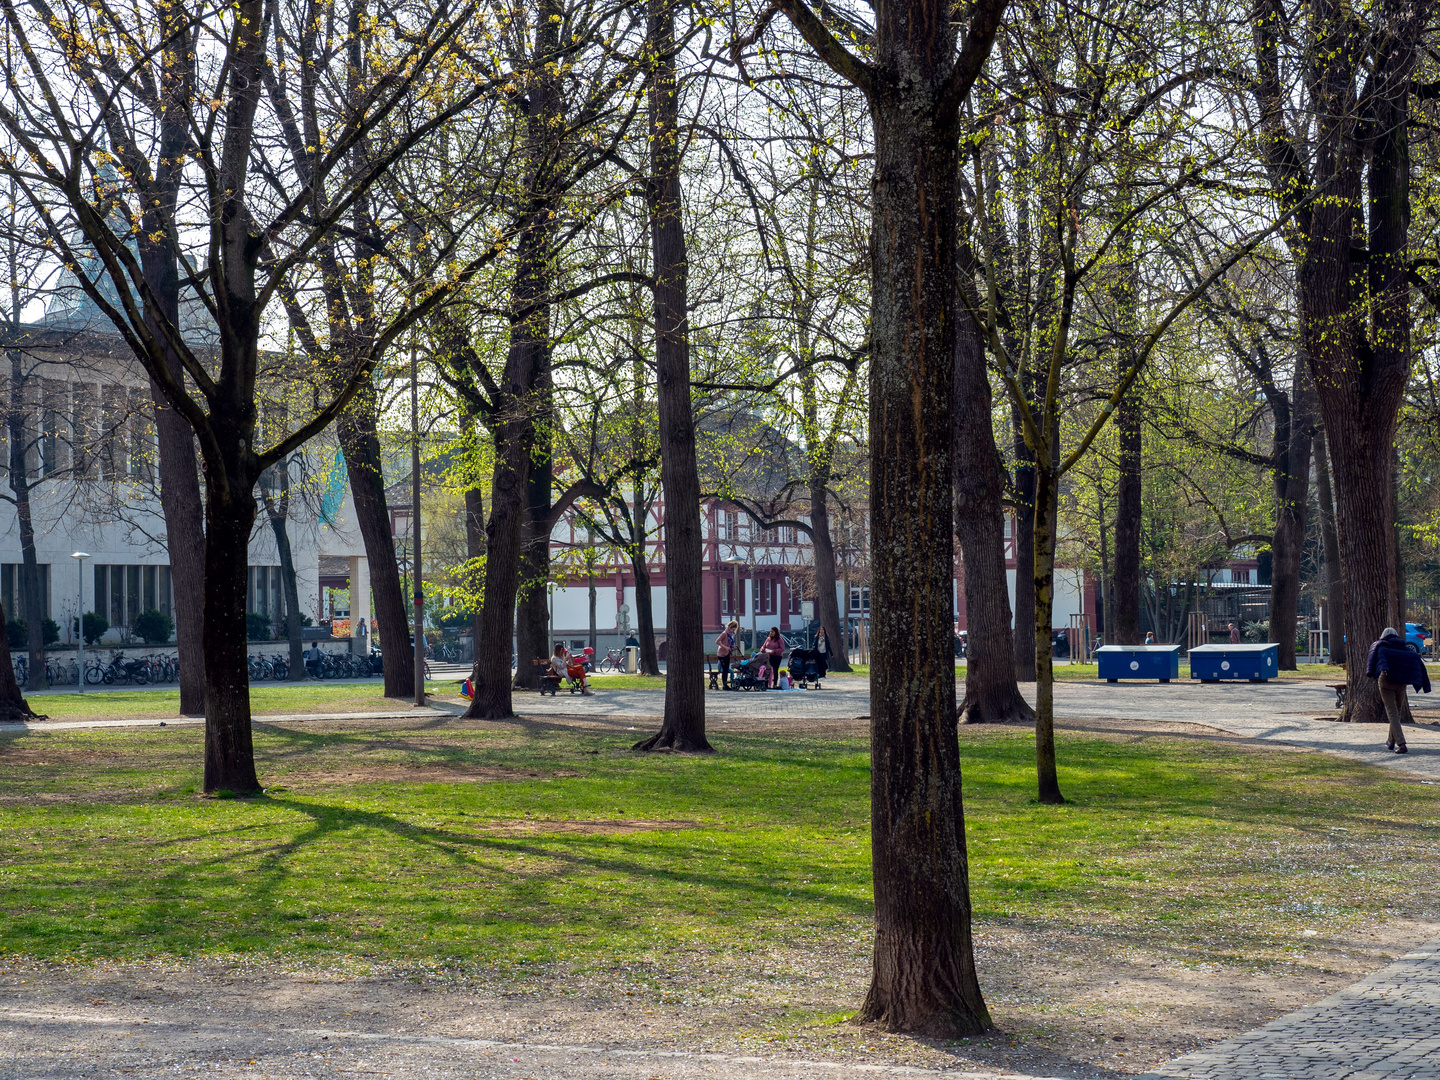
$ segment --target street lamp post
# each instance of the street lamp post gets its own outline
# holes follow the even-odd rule
[[[92,556],[88,553],[77,551],[72,553],[72,557],[77,561],[77,602],[76,615],[78,658],[78,692],[83,694],[85,681],[83,615],[84,560]]]

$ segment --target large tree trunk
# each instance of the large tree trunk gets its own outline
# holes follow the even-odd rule
[[[1276,517],[1272,545],[1272,573],[1269,640],[1278,645],[1278,665],[1281,670],[1297,670],[1295,644],[1303,551],[1306,530],[1313,428],[1313,404],[1305,386],[1305,375],[1298,369],[1293,378],[1288,408],[1276,409],[1274,492],[1276,501]]]
[[[299,616],[299,596],[292,549],[288,537],[287,521],[290,502],[288,469],[284,463],[275,467],[279,474],[281,490],[277,499],[265,498],[264,505],[275,539],[280,566],[285,608],[284,625],[288,645],[289,663],[288,679],[292,682],[302,682],[306,677],[303,656],[302,628]]]
[[[32,393],[33,383],[25,377],[20,353],[13,351],[10,355],[11,378],[8,432],[10,447],[9,476],[19,528],[22,560],[20,571],[20,617],[27,626],[28,673],[27,689],[32,692],[46,689],[43,636],[43,597],[36,551],[30,493],[30,472],[36,456],[34,448],[38,436],[39,402]]]
[[[635,580],[636,635],[640,643],[639,656],[639,668],[641,675],[660,676],[659,664],[654,623],[652,582],[648,563],[644,557],[642,540],[638,555],[632,552],[631,564]]]
[[[1004,560],[1003,482],[993,432],[991,388],[986,370],[983,341],[972,319],[962,314],[957,328],[954,379],[954,515],[963,557],[968,643],[964,698],[958,715],[962,723],[1033,722],[1035,714],[1019,692],[1015,671],[1013,635]]]
[[[206,509],[203,635],[206,706],[204,792],[258,793],[260,789],[254,762],[249,695],[246,623],[246,602],[249,538],[256,514],[256,504],[248,485],[233,498],[226,498],[224,485],[209,483]]]
[[[0,649],[0,722],[22,722],[34,719],[45,719],[45,716],[35,714],[25,699],[17,682],[9,648]],[[4,626],[7,620],[3,605],[0,605],[0,627]]]
[[[1107,628],[1107,638],[1114,644],[1137,645],[1143,642],[1140,617],[1141,570],[1142,458],[1141,404],[1137,387],[1121,400],[1116,417],[1119,454],[1114,534],[1113,577],[1114,626]]]
[[[1346,655],[1343,577],[1341,571],[1337,528],[1335,518],[1329,459],[1323,426],[1315,431],[1313,444],[1317,484],[1317,499],[1319,503],[1326,583],[1325,624],[1328,631],[1329,659],[1332,664],[1344,665]]]
[[[828,479],[812,476],[810,491],[810,520],[816,595],[816,616],[832,647],[832,656],[827,669],[836,672],[849,672],[851,667],[848,661],[838,599],[834,549],[830,532],[827,483]]]
[[[960,768],[955,723],[955,670],[952,652],[953,511],[951,410],[956,342],[957,118],[938,108],[937,89],[953,68],[952,10],[912,2],[878,8],[876,60],[884,68],[869,99],[875,135],[871,245],[872,288],[869,396],[871,534],[871,746],[872,848],[876,930],[872,982],[856,1019],[923,1036],[953,1038],[983,1031],[991,1025],[974,966]]]
[[[551,507],[553,471],[548,417],[536,416],[537,444],[532,453],[531,470],[527,485],[527,510],[524,527],[518,602],[516,610],[516,644],[518,659],[515,675],[515,687],[523,689],[539,689],[540,673],[530,661],[534,658],[549,658],[554,644],[550,640],[550,594],[548,588],[550,560],[550,531],[548,520]],[[543,410],[549,397],[548,349],[535,406]]]
[[[154,404],[160,473],[160,492],[170,569],[179,666],[180,713],[189,717],[205,714],[205,658],[202,646],[204,594],[205,511],[193,428],[166,398],[154,379],[149,383]],[[153,295],[157,311],[145,319],[163,347],[165,368],[179,384],[186,383],[180,356],[166,344],[163,324],[179,327],[180,278],[177,258],[166,234],[166,223],[173,222],[185,162],[194,89],[185,27],[190,13],[180,5],[160,9],[165,50],[161,73],[161,122],[154,176],[155,203],[146,206],[137,240],[145,281]]]
[[[1033,455],[1025,442],[1018,416],[1012,408],[1012,420],[1016,463],[1014,477],[1016,493],[1014,540],[1016,567],[1013,641],[1015,662],[1015,674],[1018,681],[1031,682],[1037,679],[1037,656],[1030,628],[1034,625],[1036,600],[1031,569],[1034,564],[1034,537],[1036,476]]]
[[[414,673],[407,644],[409,619],[394,542],[393,527],[386,497],[376,419],[374,393],[364,389],[337,422],[336,428],[347,471],[356,517],[369,567],[373,604],[371,638],[379,637],[383,663],[384,696],[392,698],[412,698],[414,694]]]
[[[690,388],[688,301],[688,264],[681,195],[673,0],[649,0],[648,45],[654,51],[655,65],[649,93],[651,174],[647,188],[653,251],[655,341],[662,486],[665,505],[664,537],[667,583],[667,664],[664,719],[661,730],[636,748],[710,752],[705,730],[704,641],[700,613],[703,609],[700,491]]]
[[[485,535],[486,523],[482,489],[472,486],[464,491],[467,560],[472,568],[478,565],[476,561],[485,556]],[[475,605],[471,621],[471,634],[472,664],[478,656],[478,646],[481,635],[481,606]],[[472,581],[467,574],[466,586],[476,591],[480,581]]]
[[[511,658],[514,654],[514,615],[528,502],[527,493],[534,427],[529,411],[532,406],[530,391],[539,367],[538,353],[546,344],[537,338],[530,319],[513,324],[503,390],[506,405],[495,423],[495,462],[493,471],[490,516],[486,527],[484,588],[473,672],[474,697],[465,716],[480,719],[502,719],[513,715]],[[534,259],[544,247],[543,241],[528,231],[521,235],[515,291],[517,307],[523,306]],[[515,668],[528,664],[535,658],[520,654]]]
[[[1032,638],[1037,655],[1036,756],[1038,797],[1041,804],[1057,805],[1065,801],[1059,788],[1054,737],[1054,681],[1052,631],[1056,537],[1058,522],[1058,490],[1054,479],[1046,468],[1036,471],[1035,553],[1033,567],[1033,578],[1036,601]]]

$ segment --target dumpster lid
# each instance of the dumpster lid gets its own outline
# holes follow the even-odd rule
[[[1197,646],[1189,650],[1191,654],[1200,653],[1220,654],[1225,653],[1261,653],[1273,649],[1278,649],[1278,643],[1246,644],[1210,644]]]
[[[1126,645],[1106,645],[1094,650],[1097,654],[1106,652],[1121,653],[1151,652],[1158,653],[1167,653],[1177,651],[1182,647],[1178,644],[1165,644],[1163,645],[1136,645],[1132,646]]]

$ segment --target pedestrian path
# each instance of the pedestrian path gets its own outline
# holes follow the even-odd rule
[[[1174,1060],[1139,1080],[1430,1080],[1440,1075],[1440,940],[1435,940],[1363,980],[1315,1004],[1301,1008],[1262,1027]]]

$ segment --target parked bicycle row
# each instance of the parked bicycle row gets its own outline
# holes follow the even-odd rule
[[[84,682],[89,685],[172,683],[177,681],[179,676],[179,662],[177,657],[161,654],[153,654],[136,658],[126,657],[123,651],[116,651],[107,661],[95,656],[87,659],[84,669]],[[56,658],[46,656],[45,661],[45,674],[47,685],[78,685],[80,681],[80,670],[74,658]],[[27,656],[11,657],[16,679],[22,686],[28,683],[30,675]]]

